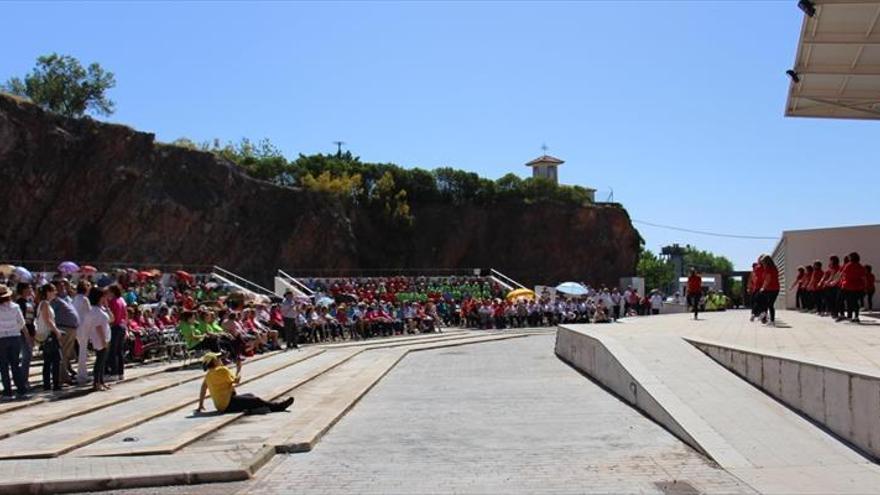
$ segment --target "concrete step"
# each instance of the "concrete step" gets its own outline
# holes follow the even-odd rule
[[[241,480],[248,479],[279,450],[311,446],[408,352],[523,337],[527,335],[493,335],[459,340],[415,344],[401,348],[371,349],[338,349],[317,355],[294,366],[271,369],[278,360],[293,360],[307,356],[305,351],[284,353],[260,364],[252,362],[245,366],[245,376],[261,373],[268,379],[251,378],[254,390],[244,389],[269,396],[284,395],[297,382],[291,377],[281,379],[282,375],[331,355],[349,354],[352,359],[346,359],[337,367],[329,368],[295,390],[297,401],[289,413],[266,416],[237,417],[224,427],[213,424],[209,430],[215,432],[170,455],[115,456],[109,457],[67,455],[55,458],[25,459],[15,456],[14,460],[0,461],[0,494],[77,492],[138,487],[177,485]],[[121,404],[75,418],[35,430],[0,442],[0,449],[25,448],[25,445],[13,446],[11,440],[30,436],[29,443],[36,445],[58,444],[58,434],[68,431],[86,431],[109,420],[119,426],[132,411]],[[125,402],[141,406],[137,412],[154,418],[155,406],[147,400],[161,396],[161,391],[137,401]],[[184,386],[175,387],[179,393],[192,398],[187,405],[195,405],[197,390],[184,391]],[[226,421],[226,416],[205,416],[185,420],[190,421]],[[45,448],[34,452],[41,457],[50,454]],[[82,420],[92,415],[88,422]],[[106,438],[106,433],[96,432]]]
[[[0,495],[72,493],[153,486],[186,485],[200,483],[241,481],[249,479],[253,472],[265,461],[259,458],[243,462],[238,456],[228,453],[215,453],[210,455],[158,456],[136,459],[124,457],[116,458],[86,458],[32,459],[0,463]]]
[[[186,370],[157,373],[138,380],[115,383],[110,391],[98,393],[90,393],[63,400],[48,401],[33,405],[23,414],[0,415],[0,439],[25,432],[60,421],[135,399],[192,381],[201,379],[205,373],[199,368]],[[314,349],[306,352],[303,357],[307,358],[325,352],[320,349]],[[250,360],[250,365],[271,356],[264,354]]]
[[[294,390],[292,395],[296,398],[291,415],[273,415],[271,422],[259,417],[244,417],[183,449],[182,454],[197,451],[223,452],[232,449],[254,452],[267,445],[273,446],[280,451],[301,451],[311,449],[329,429],[401,359],[410,352],[443,348],[455,345],[468,345],[520,337],[511,335],[472,337],[463,341],[445,341],[425,343],[414,343],[401,347],[370,349],[313,381]],[[283,435],[289,431],[289,438]]]
[[[32,390],[29,399],[21,401],[20,400],[0,402],[0,414],[18,410],[38,404],[59,400],[63,400],[91,393],[91,385],[66,387],[63,391],[43,391],[41,387],[41,380],[30,383]],[[138,379],[170,371],[178,370],[183,368],[183,362],[171,363],[156,362],[151,364],[139,365],[126,368],[124,380],[115,383],[126,383]]]
[[[297,410],[277,431],[281,434],[269,439],[278,452],[301,452],[311,450],[326,432],[340,419],[386,374],[409,352],[405,349],[384,349],[372,351],[344,366],[299,389],[296,394]]]
[[[244,417],[232,424],[205,437],[180,451],[184,454],[199,452],[225,452],[233,449],[257,452],[261,447],[270,446],[282,451],[307,450],[348,410],[408,352],[404,349],[388,349],[361,353],[338,367],[293,391],[296,400],[289,414],[275,414],[269,419],[258,417]],[[299,439],[307,437],[308,441],[294,449],[287,446],[288,438],[296,431]]]
[[[127,401],[74,417],[53,423],[0,441],[0,459],[38,458],[55,457],[173,411],[192,405],[197,402],[201,381],[194,380],[153,393],[135,401]],[[260,378],[313,357],[315,354],[303,351],[295,353],[280,353],[267,358],[245,364],[245,378],[243,384]]]
[[[458,329],[441,332],[391,337],[376,338],[365,340],[350,341],[328,344],[321,344],[320,346],[326,348],[339,348],[361,346],[375,345],[380,343],[403,342],[409,342],[435,338],[439,336],[452,336],[473,333],[467,330]]]
[[[222,428],[240,418],[244,414],[227,414],[219,415],[213,412],[197,415],[187,409],[171,412],[72,452],[75,456],[136,456],[170,454],[203,436]],[[239,388],[242,393],[251,393],[268,400],[273,400],[337,367],[363,351],[359,349],[341,349],[326,352],[299,365],[278,370]],[[277,417],[280,413],[263,419],[277,426]],[[125,441],[126,438],[135,438],[135,442]]]

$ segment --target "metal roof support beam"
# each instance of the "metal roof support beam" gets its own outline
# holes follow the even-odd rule
[[[837,107],[853,111],[863,112],[871,115],[880,116],[880,110],[876,110],[872,108],[867,108],[851,104],[845,103],[847,102],[834,101],[818,98],[814,98],[804,97],[804,98],[815,102],[834,107]]]
[[[804,45],[819,44],[828,44],[832,45],[836,44],[857,45],[880,45],[880,34],[874,34],[870,36],[865,36],[860,34],[838,33],[818,33],[814,35],[805,35],[802,41]]]
[[[880,102],[880,91],[861,91],[851,90],[847,91],[846,95],[840,95],[837,89],[827,89],[823,90],[815,89],[804,89],[791,95],[798,98],[845,100],[852,102],[855,101],[861,101],[865,103],[874,102]]]
[[[854,67],[851,65],[819,65],[797,66],[794,70],[799,75],[809,74],[824,75],[853,75],[880,76],[880,65],[857,65]]]
[[[863,4],[873,4],[877,2],[877,0],[811,0],[813,4],[817,6],[824,5],[839,5],[856,4],[854,5]]]

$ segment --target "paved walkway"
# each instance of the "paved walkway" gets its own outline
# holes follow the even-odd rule
[[[496,493],[625,492],[662,493],[663,483],[688,483],[701,492],[749,492],[729,474],[716,468],[671,435],[565,365],[553,355],[553,336],[534,336],[530,338],[445,350],[429,351],[406,357],[351,413],[342,420],[312,452],[281,457],[259,473],[255,481],[244,486],[241,493],[338,493]]]
[[[880,373],[880,320],[863,316],[861,325],[848,322],[834,323],[830,318],[793,311],[777,311],[777,327],[771,328],[756,322],[749,322],[749,312],[740,310],[725,312],[700,314],[700,321],[683,321],[684,315],[663,315],[657,318],[650,317],[625,320],[623,324],[610,326],[607,330],[643,334],[663,334],[702,338],[718,342],[822,362],[842,365],[846,367],[871,370],[875,373]]]

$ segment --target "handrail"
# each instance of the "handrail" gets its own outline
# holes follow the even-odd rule
[[[522,288],[526,288],[525,286],[509,277],[505,275],[499,271],[491,267],[490,273],[495,277],[508,284],[512,287]]]
[[[212,274],[221,278],[231,279],[229,281],[243,289],[263,295],[274,296],[274,292],[241,276],[215,265],[212,267],[213,273]],[[255,287],[258,290],[254,290]]]
[[[312,296],[315,292],[297,279],[278,268],[277,272],[281,277],[289,282],[293,283],[298,289],[308,296]]]

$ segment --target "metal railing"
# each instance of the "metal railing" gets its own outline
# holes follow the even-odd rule
[[[296,277],[303,278],[355,278],[362,277],[367,278],[401,276],[424,277],[466,277],[479,276],[480,269],[474,268],[300,268],[287,270],[285,275],[292,278]]]
[[[244,278],[221,267],[214,265],[212,268],[212,275],[224,282],[249,292],[260,295],[275,296],[274,292],[262,286]]]
[[[490,271],[491,276],[495,281],[509,290],[512,290],[516,288],[526,288],[525,286],[509,277],[505,275],[496,269],[492,268]]]
[[[292,286],[291,288],[302,293],[300,295],[311,296],[315,293],[309,287],[294,277],[280,269],[277,269],[277,277],[288,284]]]

